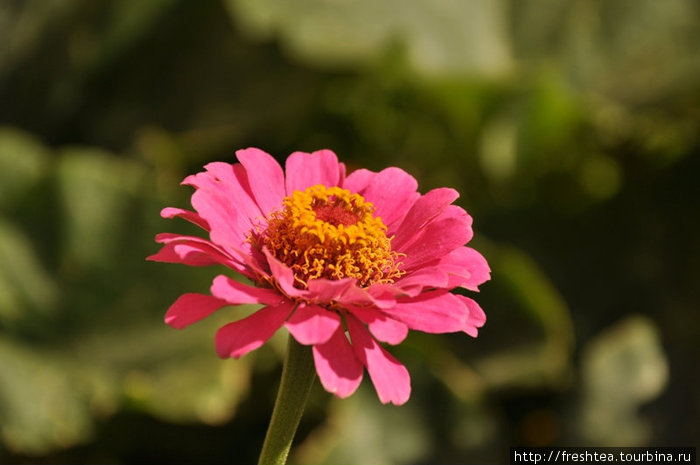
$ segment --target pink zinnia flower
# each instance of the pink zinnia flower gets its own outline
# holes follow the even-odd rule
[[[219,356],[238,358],[262,345],[283,325],[299,343],[311,346],[316,369],[324,389],[342,398],[351,395],[359,385],[366,368],[382,403],[403,404],[410,397],[410,378],[407,369],[388,352],[381,343],[396,345],[405,339],[409,329],[433,333],[463,332],[475,337],[486,317],[474,299],[448,292],[458,286],[474,291],[489,278],[490,270],[482,254],[464,245],[472,238],[471,217],[461,208],[452,204],[459,194],[451,188],[439,188],[420,195],[415,178],[395,166],[377,173],[361,168],[347,176],[344,164],[328,149],[309,154],[296,151],[286,161],[286,174],[274,158],[260,149],[250,148],[236,152],[240,164],[208,163],[205,171],[188,177],[182,182],[195,188],[191,202],[196,212],[166,207],[161,214],[165,218],[182,217],[209,232],[209,239],[167,233],[157,234],[156,241],[165,245],[150,260],[199,266],[221,264],[247,277],[254,283],[254,287],[221,274],[212,281],[211,295],[188,293],[179,297],[165,315],[166,324],[183,329],[227,305],[258,304],[265,305],[250,316],[220,327],[214,342]]]

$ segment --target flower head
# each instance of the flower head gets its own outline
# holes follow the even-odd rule
[[[165,322],[176,328],[185,328],[227,305],[262,304],[262,308],[249,316],[221,327],[214,339],[218,356],[238,358],[261,346],[283,325],[299,343],[311,346],[317,373],[325,389],[343,398],[351,395],[359,385],[366,368],[382,403],[402,404],[410,397],[410,378],[406,369],[380,343],[395,345],[403,341],[410,329],[431,333],[464,332],[474,337],[485,321],[485,314],[473,299],[448,292],[458,286],[473,291],[489,278],[490,270],[483,256],[465,244],[472,238],[471,217],[461,208],[452,204],[459,194],[451,188],[438,188],[419,195],[415,178],[394,166],[377,173],[361,169],[346,176],[345,167],[329,149],[310,154],[295,152],[286,159],[286,174],[272,156],[258,149],[250,148],[236,152],[240,164],[208,163],[205,171],[187,177],[182,183],[196,188],[191,201],[195,211],[167,207],[161,213],[164,218],[182,217],[209,232],[209,238],[162,233],[155,240],[165,245],[150,260],[199,266],[222,264],[252,280],[252,286],[223,275],[214,278],[210,295],[191,293],[181,295],[166,313]]]

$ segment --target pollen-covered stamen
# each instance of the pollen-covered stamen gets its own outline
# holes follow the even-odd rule
[[[292,269],[299,287],[305,287],[311,278],[341,279],[348,277],[356,279],[362,287],[376,283],[391,283],[404,273],[398,269],[397,259],[401,255],[391,249],[390,239],[386,235],[386,227],[380,218],[374,216],[374,206],[360,195],[338,187],[315,185],[303,191],[295,191],[284,199],[282,209],[269,215],[267,227],[261,235],[261,242],[274,256]]]

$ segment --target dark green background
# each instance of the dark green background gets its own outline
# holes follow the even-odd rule
[[[479,336],[414,334],[392,351],[410,370],[414,393],[405,407],[381,406],[368,379],[348,400],[337,400],[316,384],[291,457],[293,463],[364,464],[505,463],[511,446],[697,446],[700,435],[698,379],[700,287],[700,188],[700,9],[694,0],[373,1],[269,0],[27,1],[0,0],[0,463],[252,463],[256,460],[274,399],[286,337],[283,331],[263,348],[239,361],[217,359],[212,344],[217,326],[254,310],[230,308],[182,332],[171,329],[161,321],[168,306],[182,292],[205,292],[218,270],[145,262],[158,248],[152,237],[159,232],[195,232],[183,222],[159,219],[163,206],[187,207],[190,190],[178,183],[210,160],[233,161],[235,149],[256,145],[282,160],[294,150],[333,149],[350,168],[398,166],[417,177],[422,192],[446,185],[460,190],[459,204],[475,217],[475,244],[491,263],[494,276],[477,297],[489,318]]]

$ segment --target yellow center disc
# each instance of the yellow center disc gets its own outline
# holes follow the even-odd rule
[[[377,283],[391,283],[404,273],[397,268],[397,260],[401,254],[391,250],[390,238],[386,236],[386,227],[379,217],[374,216],[374,206],[360,195],[341,188],[316,185],[302,191],[295,191],[284,199],[282,209],[271,214],[266,228],[261,237],[262,244],[277,258],[293,270],[298,287],[305,288],[309,279],[324,278],[336,280],[348,277],[356,279],[362,287]]]

